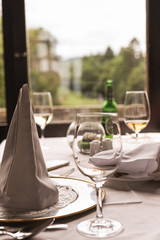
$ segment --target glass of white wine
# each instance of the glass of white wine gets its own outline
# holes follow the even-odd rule
[[[136,136],[136,140],[138,139],[138,135],[140,131],[144,129],[148,124],[150,120],[150,106],[148,96],[146,91],[127,91],[125,96],[124,109],[124,121],[128,128],[135,132]]]
[[[36,124],[40,126],[41,130],[41,138],[44,139],[44,133],[46,125],[50,123],[53,117],[53,112],[52,97],[50,92],[34,92],[32,95],[32,102],[33,112]]]
[[[96,238],[106,238],[114,236],[118,234],[123,230],[123,226],[119,221],[112,219],[103,217],[102,208],[102,196],[103,191],[102,187],[108,178],[114,174],[118,167],[121,160],[122,150],[122,145],[120,127],[118,122],[118,118],[117,114],[102,113],[81,113],[77,114],[75,124],[75,131],[73,145],[73,151],[74,159],[78,169],[83,175],[88,177],[94,182],[96,191],[97,201],[97,208],[96,217],[92,219],[88,219],[79,223],[77,227],[78,232],[83,235],[89,237]]]

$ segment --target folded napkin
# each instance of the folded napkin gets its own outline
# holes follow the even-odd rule
[[[146,173],[152,173],[158,169],[159,160],[160,156],[160,143],[156,142],[154,143],[145,143],[137,146],[133,146],[129,149],[125,149],[125,145],[122,153],[122,159],[119,166],[118,171],[118,172],[130,174],[141,173],[145,172]],[[110,150],[104,151],[101,152],[96,154],[90,158],[90,162],[98,166],[105,166],[109,165],[113,163],[114,164],[116,160],[114,157],[114,151],[115,150],[111,149]]]
[[[49,179],[48,174],[42,153],[40,145],[36,126],[29,97],[29,93],[27,84],[25,84],[20,91],[18,100],[17,105],[14,112],[7,136],[5,148],[0,169],[0,206],[12,209],[27,210],[27,211],[34,210],[39,210],[47,208],[53,205],[58,199],[58,191],[53,182]]]

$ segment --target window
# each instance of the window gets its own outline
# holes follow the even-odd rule
[[[113,79],[114,83],[114,94],[118,104],[123,104],[125,91],[128,90],[145,89],[145,74],[146,40],[145,31],[146,21],[145,0],[111,0],[84,0],[53,0],[26,0],[26,18],[28,37],[29,42],[31,83],[32,91],[38,91],[47,90],[51,91],[54,105],[54,122],[61,121],[69,121],[73,120],[75,108],[80,107],[86,108],[95,106],[101,110],[105,95],[105,80],[109,79]],[[62,110],[64,114],[62,118]]]
[[[0,125],[0,140],[6,137],[8,126],[10,122],[17,100],[18,94],[22,84],[28,82],[27,56],[26,51],[26,41],[24,1],[22,0],[15,0],[13,5],[13,2],[9,0],[2,0],[2,8],[4,47],[4,60],[6,94],[6,98],[7,118],[8,122],[5,127]],[[160,95],[159,93],[160,89],[160,65],[160,44],[159,46],[160,39],[159,30],[160,26],[160,17],[159,12],[160,4],[159,0],[146,0],[147,14],[147,20],[146,24],[147,28],[147,69],[146,73],[147,85],[151,106],[151,121],[149,125],[151,130],[152,131],[160,129],[160,114],[158,110],[159,109]],[[134,13],[134,19],[137,19],[137,11],[133,11]],[[138,1],[137,9],[138,11],[140,1]],[[45,21],[46,17],[42,19]],[[125,6],[125,12],[126,10],[126,4]],[[62,130],[63,126],[62,124],[61,128]],[[44,71],[46,68],[44,66]],[[45,62],[45,66],[47,65]]]

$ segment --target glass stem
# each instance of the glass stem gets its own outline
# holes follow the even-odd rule
[[[41,138],[43,141],[45,137],[44,136],[44,132],[45,128],[42,127],[41,130]]]
[[[136,142],[138,139],[138,132],[134,133],[136,134]]]
[[[102,205],[102,184],[97,183],[96,186],[96,192],[97,202],[96,217],[97,220],[101,220],[103,218]]]

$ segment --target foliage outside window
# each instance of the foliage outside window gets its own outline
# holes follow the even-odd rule
[[[113,79],[114,87],[114,93],[117,104],[123,104],[125,91],[128,90],[143,90],[145,87],[145,56],[139,48],[139,41],[135,38],[131,40],[127,47],[122,47],[119,53],[115,54],[110,45],[104,53],[84,57],[80,59],[75,59],[63,61],[60,57],[55,54],[55,52],[57,41],[50,33],[41,28],[36,29],[29,29],[28,33],[29,37],[29,43],[28,41],[30,61],[29,62],[30,67],[31,87],[32,91],[51,91],[54,106],[70,106],[75,107],[88,105],[101,107],[105,97],[105,81],[108,79]],[[4,75],[2,31],[2,27],[1,26],[0,35],[0,87],[0,106],[3,113],[3,117],[4,119],[5,98]],[[76,61],[80,63],[79,65],[80,73],[76,80]],[[66,73],[65,78],[61,72],[63,68],[67,69]],[[3,119],[1,122],[6,120]],[[1,114],[2,119],[2,113]]]
[[[145,87],[145,58],[142,53],[139,49],[139,45],[138,41],[135,37],[134,39],[130,41],[129,45],[126,47],[122,47],[119,53],[116,56],[110,47],[108,47],[105,53],[100,55],[92,56],[88,57],[84,57],[83,61],[82,84],[82,91],[88,94],[92,97],[96,97],[99,93],[104,99],[105,95],[105,91],[104,84],[107,79],[112,79],[114,83],[114,93],[117,103],[122,104],[124,100],[125,91],[130,90],[143,90]]]
[[[32,91],[38,91],[36,92],[45,91],[49,91],[51,92],[54,104],[58,103],[57,93],[58,95],[58,88],[60,84],[60,80],[59,76],[52,68],[52,62],[54,62],[54,56],[52,53],[52,46],[56,45],[56,40],[47,32],[40,28],[41,29],[30,29],[29,32],[29,45],[30,65],[31,83]]]
[[[87,104],[91,105],[96,104],[101,105],[105,96],[105,81],[108,79],[112,79],[114,83],[114,92],[115,98],[118,104],[122,104],[124,100],[124,95],[126,90],[143,90],[145,87],[145,56],[139,48],[139,41],[135,38],[130,41],[127,47],[122,47],[118,54],[114,53],[111,47],[107,47],[106,52],[97,55],[85,56],[79,59],[63,60],[55,54],[55,50],[57,42],[50,33],[40,28],[41,29],[29,29],[30,62],[31,82],[32,91],[43,91],[47,90],[51,92],[53,99],[53,105],[70,105],[75,106]],[[79,79],[75,77],[76,68],[75,67],[75,62],[79,60],[80,63],[81,61]],[[65,78],[62,74],[62,70],[65,70],[67,67]]]

